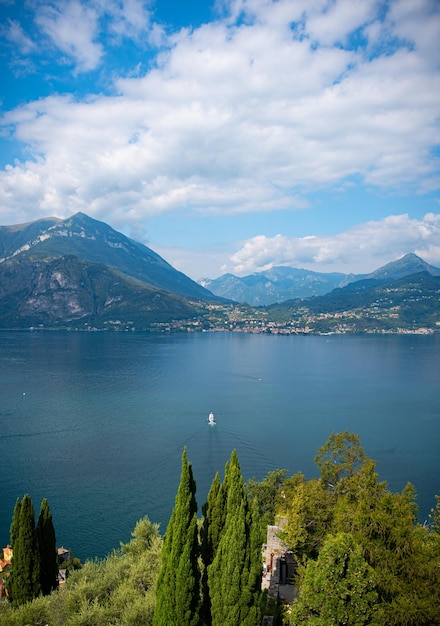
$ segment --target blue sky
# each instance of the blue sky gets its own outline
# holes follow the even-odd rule
[[[146,244],[191,278],[216,277],[228,271],[242,276],[281,264],[321,271],[368,272],[411,251],[440,267],[440,3],[436,0],[233,0],[187,2],[127,0],[0,0],[1,111],[0,116],[0,225],[24,223],[47,216],[67,217],[80,210]]]

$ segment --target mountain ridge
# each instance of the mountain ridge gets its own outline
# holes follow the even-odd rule
[[[289,299],[282,303],[253,307],[216,296],[176,270],[152,250],[116,231],[106,224],[79,213],[65,220],[47,218],[26,224],[0,228],[0,329],[137,330],[159,331],[234,330],[249,332],[411,332],[426,328],[431,332],[440,331],[440,270],[411,253],[366,275],[320,274],[292,268],[274,268],[264,275],[252,275],[248,281],[248,288],[266,289],[272,285],[288,286],[296,280],[302,282],[307,292],[317,284],[329,291],[323,295]],[[338,286],[330,289],[333,280]]]
[[[9,227],[0,226],[0,262],[21,254],[26,254],[33,258],[42,258],[63,256],[71,254],[92,262],[104,263],[129,276],[142,281],[154,287],[172,292],[187,297],[208,300],[218,300],[218,297],[182,273],[177,270],[151,249],[118,232],[103,222],[91,218],[83,213],[77,213],[67,219],[47,218],[26,224]]]
[[[203,285],[217,295],[226,298],[253,306],[265,306],[298,298],[305,298],[324,295],[337,288],[342,288],[349,284],[370,278],[388,280],[396,279],[422,271],[426,271],[434,276],[440,276],[440,269],[431,265],[413,253],[407,253],[402,257],[379,268],[368,274],[322,273],[304,269],[284,266],[278,266],[263,272],[259,272],[243,277],[238,277],[229,273],[223,275],[216,279],[202,279],[198,282]]]

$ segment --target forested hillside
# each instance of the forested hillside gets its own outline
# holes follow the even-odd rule
[[[440,498],[427,524],[418,523],[415,490],[409,483],[401,493],[392,493],[384,482],[379,481],[374,462],[364,453],[358,435],[345,432],[332,435],[314,457],[321,477],[308,480],[301,472],[289,477],[284,469],[271,472],[260,482],[251,479],[244,485],[237,455],[234,450],[226,466],[223,481],[216,473],[200,518],[197,517],[196,485],[185,449],[182,456],[182,471],[174,508],[164,538],[160,537],[158,527],[146,518],[139,521],[128,544],[123,544],[104,560],[88,561],[80,570],[72,572],[63,588],[28,602],[21,598],[16,607],[3,598],[0,605],[0,626],[68,625],[177,626],[259,626],[264,614],[271,614],[277,625],[313,624],[318,626],[353,624],[383,626],[440,624]],[[297,593],[292,605],[268,606],[265,594],[261,594],[262,545],[265,540],[267,524],[272,524],[280,516],[284,520],[283,539],[295,556],[299,566],[294,582]],[[17,541],[16,510],[11,527],[11,541]]]

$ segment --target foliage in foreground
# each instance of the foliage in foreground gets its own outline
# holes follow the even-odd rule
[[[431,524],[422,526],[418,523],[415,490],[409,483],[400,493],[391,493],[385,482],[379,481],[374,462],[366,456],[356,435],[345,432],[332,435],[315,458],[322,477],[308,480],[300,473],[288,478],[283,470],[272,472],[259,483],[251,481],[244,487],[235,450],[226,466],[223,483],[216,474],[204,507],[199,537],[195,531],[195,485],[185,451],[182,460],[182,475],[174,513],[165,540],[170,545],[162,551],[164,569],[161,578],[166,597],[172,588],[194,608],[183,619],[175,612],[176,600],[172,607],[173,618],[156,613],[155,622],[158,626],[200,624],[211,626],[259,626],[259,588],[261,561],[261,530],[254,514],[271,523],[275,512],[285,518],[284,538],[300,563],[299,573],[295,581],[300,594],[292,605],[289,622],[292,626],[309,625],[440,626],[440,497],[431,516]],[[131,541],[102,561],[89,562],[69,578],[64,588],[16,608],[0,603],[0,626],[112,626],[153,626],[162,544],[157,527],[145,518],[137,524]],[[16,538],[17,525],[13,522],[10,536]],[[202,611],[197,615],[195,610],[200,601]],[[190,564],[195,577],[188,576]],[[18,506],[13,520],[21,513]]]
[[[57,588],[57,581],[58,569],[55,530],[53,526],[51,513],[45,497],[42,502],[36,527],[33,503],[30,497],[27,493],[21,501],[17,498],[10,529],[10,543],[13,547],[12,567],[6,580],[10,601],[16,606],[26,603],[41,594],[47,595]]]
[[[6,604],[0,605],[0,626],[39,626],[44,623],[50,626],[90,626],[94,625],[107,626],[113,625],[128,626],[151,625],[154,611],[157,574],[160,566],[161,541],[157,525],[144,518],[137,523],[132,535],[132,540],[103,560],[88,561],[81,570],[74,572],[68,579],[63,588],[46,597],[42,596],[15,609]]]
[[[366,456],[360,445],[358,436],[346,432],[332,435],[315,459],[321,471],[321,478],[308,481],[300,473],[284,482],[285,499],[279,511],[285,516],[287,523],[284,538],[302,564],[300,578],[296,581],[300,590],[299,599],[293,603],[290,623],[294,626],[302,623],[323,626],[330,624],[389,626],[413,625],[418,626],[440,624],[440,555],[439,510],[433,511],[433,523],[430,528],[418,524],[415,490],[409,483],[401,493],[391,493],[385,483],[378,480],[374,462]]]

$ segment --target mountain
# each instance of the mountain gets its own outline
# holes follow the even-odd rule
[[[174,268],[161,257],[147,247],[125,236],[104,223],[89,217],[82,213],[78,213],[67,219],[48,218],[21,225],[0,227],[0,264],[6,260],[23,254],[33,259],[45,259],[73,255],[81,259],[95,263],[102,263],[120,272],[154,287],[187,297],[205,300],[219,300],[212,293]]]
[[[276,302],[281,302],[298,297],[303,298],[323,294],[346,283],[348,275],[340,273],[322,273],[290,267],[279,266],[266,271],[242,277],[238,277],[229,273],[212,280],[207,278],[201,279],[199,283],[217,295],[238,302],[245,302],[253,306],[267,305]]]
[[[245,302],[253,306],[269,305],[273,303],[286,301],[297,298],[305,298],[324,295],[334,289],[343,287],[350,283],[357,282],[361,280],[375,279],[389,281],[420,272],[425,271],[434,276],[440,276],[440,269],[430,265],[413,253],[409,253],[400,259],[389,263],[369,274],[320,273],[302,269],[287,267],[275,267],[270,270],[242,277],[238,277],[232,274],[225,274],[216,279],[202,279],[198,282],[217,295],[238,302]]]
[[[433,276],[440,276],[440,268],[435,267],[427,263],[422,259],[413,253],[408,253],[399,259],[385,265],[373,272],[365,276],[365,278],[393,280],[421,272],[427,272]]]
[[[146,330],[155,325],[185,319],[193,319],[201,314],[199,307],[182,296],[152,287],[138,280],[131,278],[104,264],[91,262],[71,255],[51,258],[31,258],[27,255],[19,254],[0,264],[0,328],[31,328],[108,329],[121,329]]]
[[[393,280],[386,278],[367,278],[334,290],[328,294],[303,300],[298,299],[266,307],[270,317],[293,320],[300,318],[316,332],[334,331],[343,332],[368,332],[374,330],[416,330],[421,328],[438,329],[440,325],[440,274],[433,276],[426,270]]]

